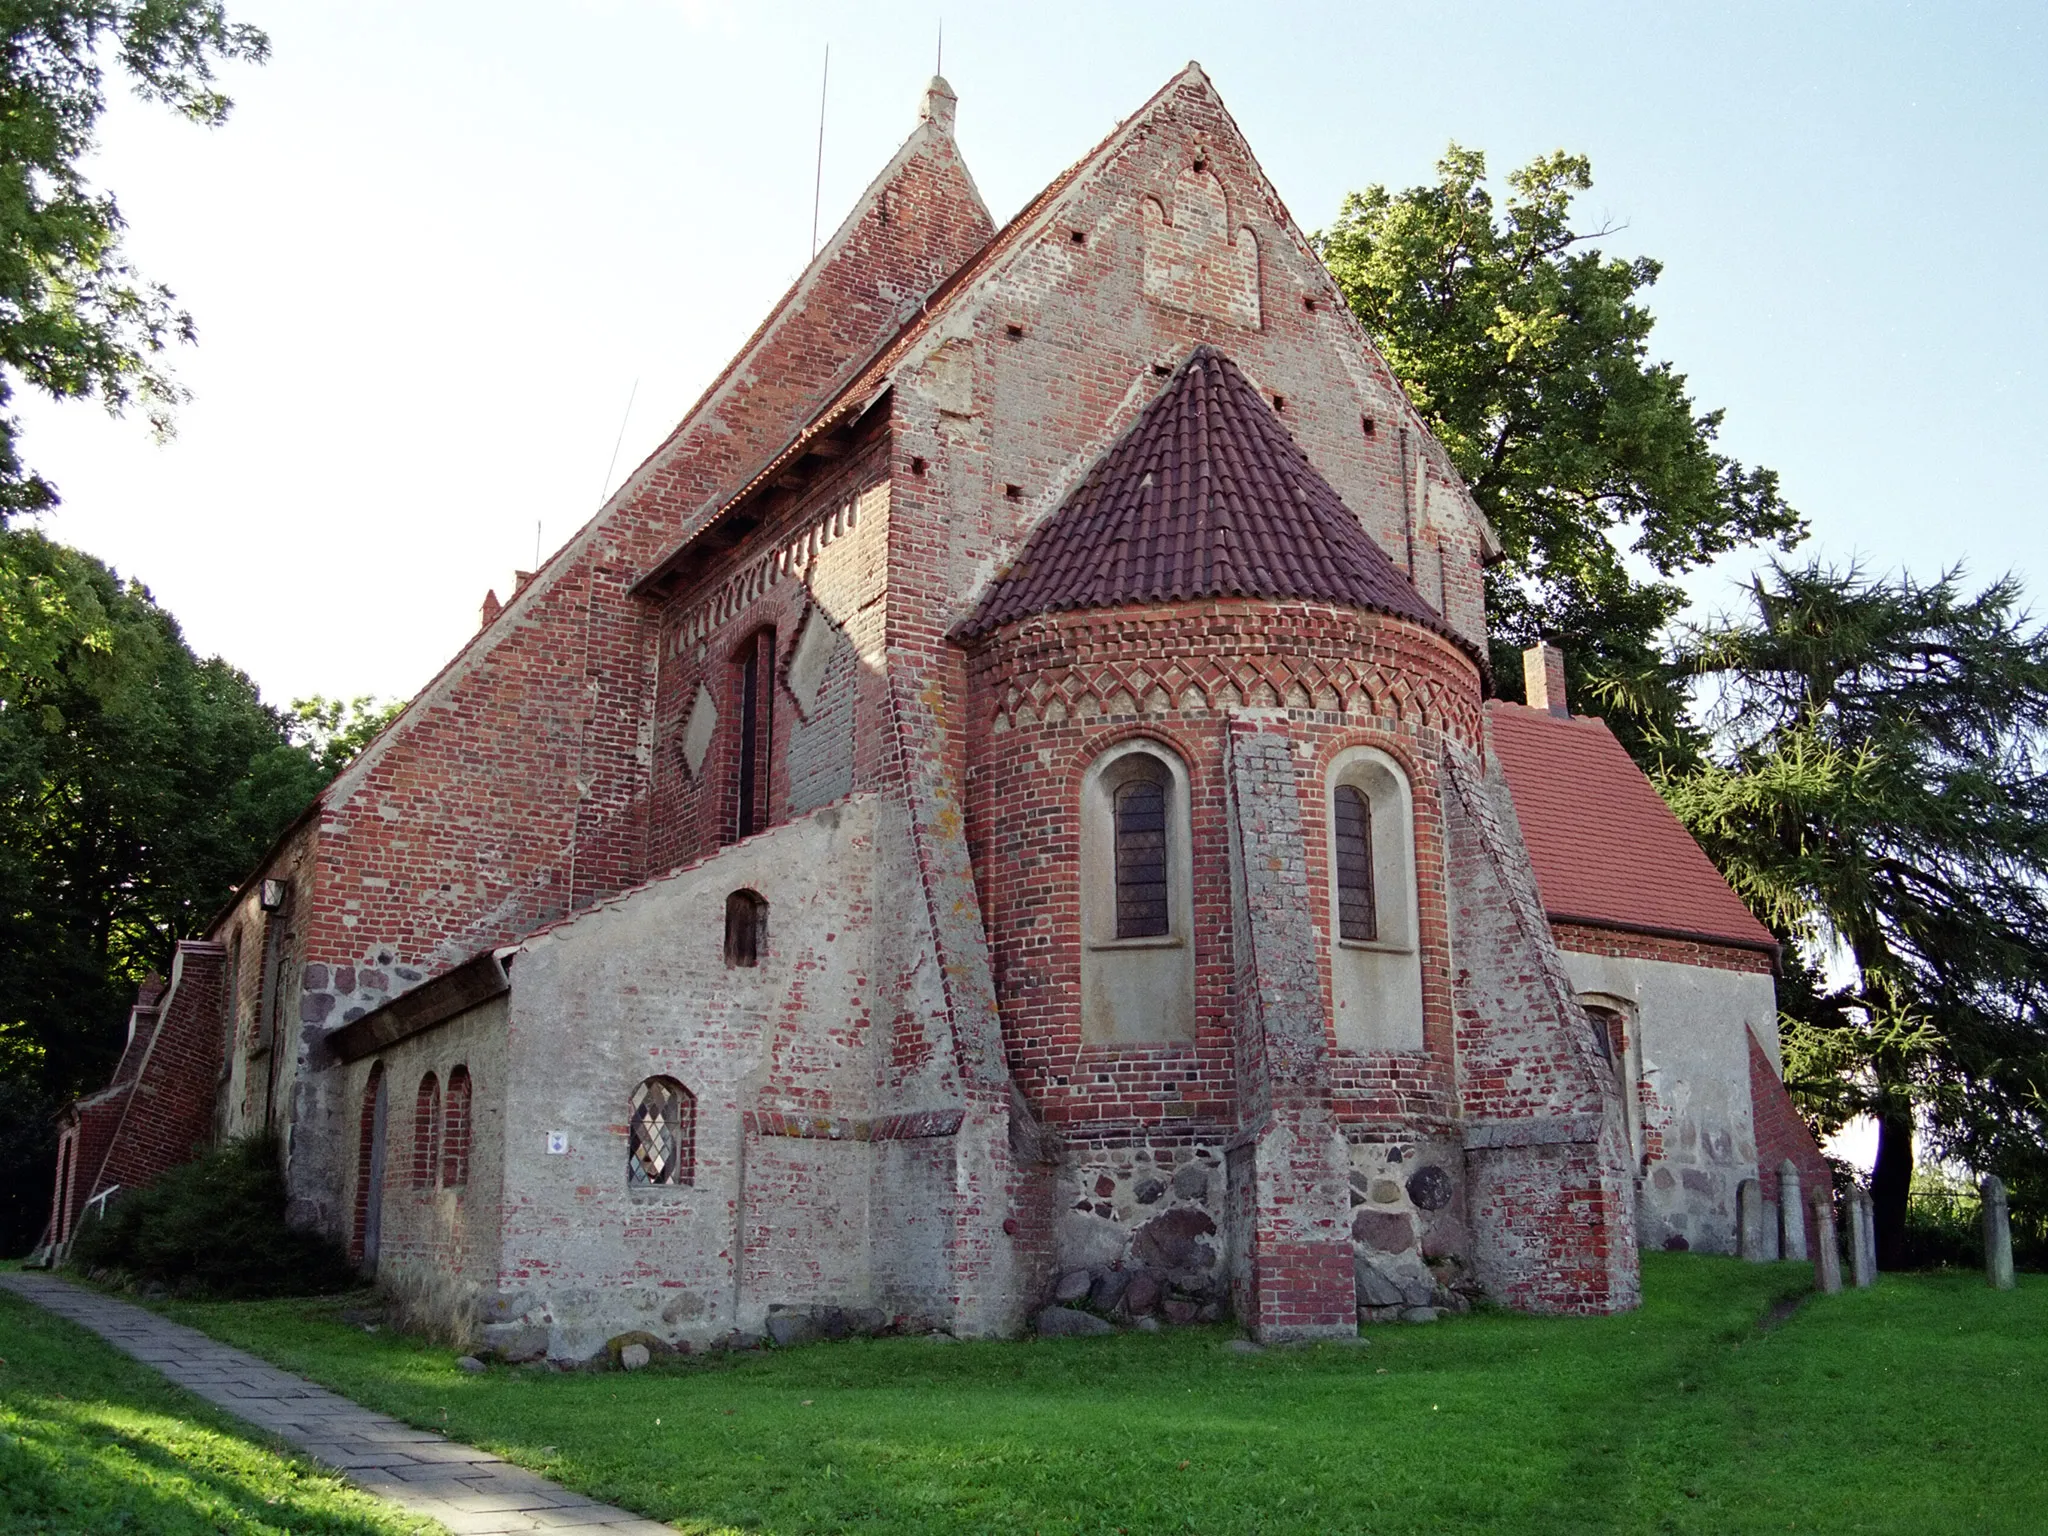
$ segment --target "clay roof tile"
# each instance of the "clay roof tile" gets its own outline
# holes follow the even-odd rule
[[[1775,952],[1776,941],[1738,897],[1609,729],[1597,718],[1559,715],[1496,701],[1486,708],[1491,744],[1510,788],[1546,912],[1552,920],[1660,934]]]
[[[1032,535],[1014,565],[998,578],[959,634],[969,639],[1026,616],[1076,609],[1225,597],[1313,600],[1401,617],[1464,644],[1435,614],[1308,459],[1262,394],[1228,358],[1205,344],[1197,348],[1127,432],[1089,470],[1058,510]]]

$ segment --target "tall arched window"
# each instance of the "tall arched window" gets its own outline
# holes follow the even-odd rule
[[[777,642],[773,628],[762,628],[749,637],[734,656],[734,684],[737,696],[738,745],[735,779],[735,836],[745,838],[769,824],[773,730],[774,669]]]
[[[688,1185],[694,1181],[695,1097],[679,1081],[668,1077],[652,1077],[642,1082],[633,1093],[629,1108],[629,1140],[628,1183],[635,1185]]]
[[[435,1186],[440,1148],[441,1116],[441,1096],[436,1074],[429,1070],[421,1079],[416,1097],[413,1149],[413,1183],[416,1188],[430,1189]]]
[[[1166,936],[1170,929],[1166,811],[1167,790],[1165,765],[1152,762],[1142,767],[1114,789],[1112,803],[1115,845],[1116,914],[1115,935],[1120,939]]]
[[[1327,786],[1333,1031],[1339,1049],[1358,1051],[1418,1051],[1424,1047],[1419,930],[1419,902],[1415,874],[1415,825],[1411,789],[1405,772],[1389,754],[1367,746],[1341,751],[1331,765]]]
[[[1160,743],[1140,738],[1118,743],[1095,760],[1082,776],[1080,885],[1082,1034],[1088,1044],[1142,1044],[1194,1039],[1194,985],[1192,863],[1189,779],[1179,756]]]
[[[1352,784],[1338,784],[1333,793],[1333,838],[1334,876],[1337,889],[1340,937],[1346,940],[1370,942],[1379,938],[1373,862],[1371,806],[1364,792]]]
[[[451,1069],[447,1084],[442,1134],[441,1181],[446,1188],[466,1187],[469,1172],[472,1108],[472,1080],[466,1065],[459,1064]]]
[[[758,966],[761,953],[765,950],[768,902],[756,892],[743,889],[730,893],[727,899],[725,913],[724,958],[728,966],[745,968]]]

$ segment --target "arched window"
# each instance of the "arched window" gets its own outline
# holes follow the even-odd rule
[[[1080,885],[1082,1035],[1088,1044],[1145,1044],[1194,1039],[1194,984],[1192,864],[1189,779],[1179,756],[1160,743],[1140,738],[1117,743],[1094,761],[1082,776]]]
[[[735,837],[745,838],[769,824],[773,727],[774,667],[776,652],[775,631],[764,627],[744,641],[733,659],[739,736],[735,780]]]
[[[441,1097],[437,1076],[430,1071],[421,1078],[416,1097],[413,1150],[413,1183],[416,1188],[429,1189],[435,1187],[440,1145],[441,1117]]]
[[[1368,942],[1378,940],[1379,930],[1374,880],[1371,806],[1365,794],[1354,784],[1338,784],[1333,793],[1333,829],[1334,875],[1337,888],[1340,938]]]
[[[462,1188],[468,1183],[471,1136],[472,1079],[465,1064],[451,1068],[447,1084],[442,1137],[441,1182],[447,1188]]]
[[[1404,770],[1390,755],[1368,746],[1340,751],[1330,767],[1327,792],[1333,1031],[1338,1048],[1355,1051],[1420,1051],[1424,1045],[1419,929],[1419,901],[1415,875],[1415,827],[1411,790]]]
[[[630,1100],[628,1184],[689,1185],[694,1179],[695,1098],[677,1079],[656,1076],[641,1082]]]
[[[1593,1028],[1594,1041],[1604,1057],[1611,1062],[1622,1060],[1625,1050],[1625,1026],[1623,1016],[1617,1010],[1588,1001],[1584,1007]]]
[[[1115,845],[1116,914],[1115,935],[1120,939],[1166,936],[1171,931],[1167,877],[1168,856],[1166,818],[1167,787],[1164,766],[1155,762],[1147,764],[1115,788],[1112,799]]]
[[[1591,1025],[1595,1043],[1612,1066],[1621,1098],[1631,1149],[1640,1170],[1644,1147],[1642,1108],[1639,1085],[1643,1075],[1642,1054],[1637,1005],[1630,999],[1610,993],[1583,993],[1578,997]]]
[[[768,902],[756,892],[743,889],[731,893],[727,899],[725,911],[724,958],[728,967],[756,967],[766,946]]]
[[[366,1082],[359,1120],[359,1154],[354,1204],[351,1255],[358,1262],[374,1270],[380,1250],[381,1200],[385,1161],[386,1077],[382,1061],[374,1063]]]

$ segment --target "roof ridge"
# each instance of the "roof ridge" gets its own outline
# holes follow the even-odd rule
[[[1023,233],[1088,169],[1101,160],[1176,89],[1192,77],[1215,92],[1200,64],[1192,62],[1161,85],[1136,111],[1121,120],[1090,149],[1053,178],[974,253],[919,301],[916,311],[850,371],[844,383],[824,398],[782,448],[769,455],[740,487],[715,506],[700,511],[666,553],[650,564],[640,581],[650,581],[721,516],[801,451],[852,402],[873,395],[916,342],[938,319],[955,295],[990,269],[1015,246]]]

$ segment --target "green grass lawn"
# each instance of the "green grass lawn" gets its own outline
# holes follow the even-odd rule
[[[77,1327],[0,1290],[0,1532],[56,1536],[100,1536],[121,1531],[146,1536],[249,1536],[290,1532],[302,1536],[386,1536],[439,1527],[398,1515],[308,1463],[275,1453],[243,1427]]]
[[[1613,1319],[1547,1320],[1500,1314],[1373,1331],[1369,1348],[1225,1352],[1225,1329],[1050,1342],[937,1345],[918,1339],[860,1341],[615,1375],[505,1368],[465,1376],[447,1351],[340,1323],[337,1302],[166,1306],[164,1310],[395,1415],[492,1449],[581,1490],[698,1532],[1109,1533],[1745,1531],[2048,1532],[2048,1283],[2026,1276],[2018,1293],[1992,1293],[1974,1275],[1887,1276],[1877,1290],[1815,1298],[1775,1329],[1758,1326],[1775,1301],[1806,1293],[1809,1268],[1659,1254],[1645,1258],[1646,1307]]]

